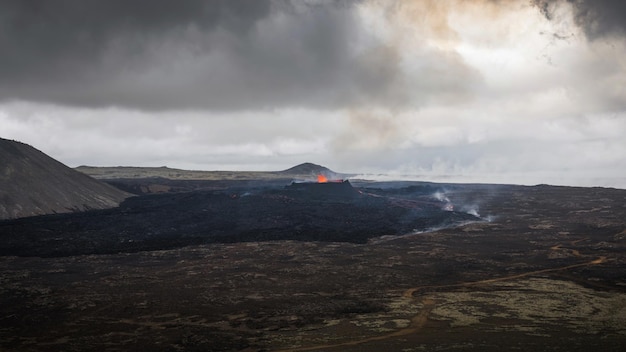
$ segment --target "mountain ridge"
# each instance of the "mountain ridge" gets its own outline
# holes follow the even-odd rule
[[[124,166],[104,167],[82,165],[74,169],[92,177],[103,180],[123,179],[156,178],[163,178],[173,180],[258,180],[262,179],[269,180],[301,178],[310,178],[322,174],[334,177],[346,178],[353,175],[351,174],[337,173],[326,167],[308,162],[306,162],[281,171],[226,171],[222,170],[216,171],[188,170],[174,168],[170,168],[165,166],[157,167],[146,167]]]

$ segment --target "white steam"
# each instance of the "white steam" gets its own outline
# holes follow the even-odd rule
[[[441,202],[443,202],[450,203],[450,199],[442,192],[438,191],[433,194],[433,196],[434,198]]]
[[[480,209],[479,205],[475,203],[468,204],[464,204],[455,206],[448,196],[446,196],[445,191],[438,191],[433,194],[432,197],[440,202],[445,203],[442,209],[447,211],[451,211],[455,210],[455,208],[462,212],[472,215],[476,217],[481,218],[479,211]]]
[[[461,210],[468,214],[478,217],[480,217],[479,210],[479,206],[474,204],[475,205],[465,205],[461,207]]]
[[[442,208],[443,210],[448,211],[452,211],[454,210],[454,206],[448,197],[443,192],[439,191],[437,191],[431,196],[440,202],[445,203]]]

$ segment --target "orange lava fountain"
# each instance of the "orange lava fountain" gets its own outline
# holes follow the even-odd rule
[[[321,174],[320,173],[317,177],[318,183],[324,183],[328,182],[328,181],[327,177]]]

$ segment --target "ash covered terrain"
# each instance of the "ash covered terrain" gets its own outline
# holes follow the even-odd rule
[[[20,218],[0,222],[0,348],[4,351],[116,351],[139,350],[164,351],[360,351],[503,350],[568,351],[623,351],[626,341],[626,190],[603,188],[390,182],[342,181],[330,174],[319,182],[315,174],[321,170],[263,175],[251,173],[188,176],[183,170],[162,169],[132,171],[141,177],[129,177],[127,169],[97,170],[100,180],[137,195],[122,202],[118,208]]]

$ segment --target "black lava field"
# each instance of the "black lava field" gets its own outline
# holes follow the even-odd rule
[[[188,192],[142,195],[126,199],[119,208],[78,213],[47,215],[0,222],[0,255],[56,257],[61,256],[131,252],[176,248],[195,244],[285,240],[363,243],[374,237],[412,233],[430,229],[448,227],[481,219],[473,215],[450,210],[450,204],[432,196],[441,191],[436,185],[426,184],[394,189],[372,188],[354,188],[349,182],[305,183],[276,187],[242,187],[240,183],[233,182],[233,186],[212,190],[199,190]]]

